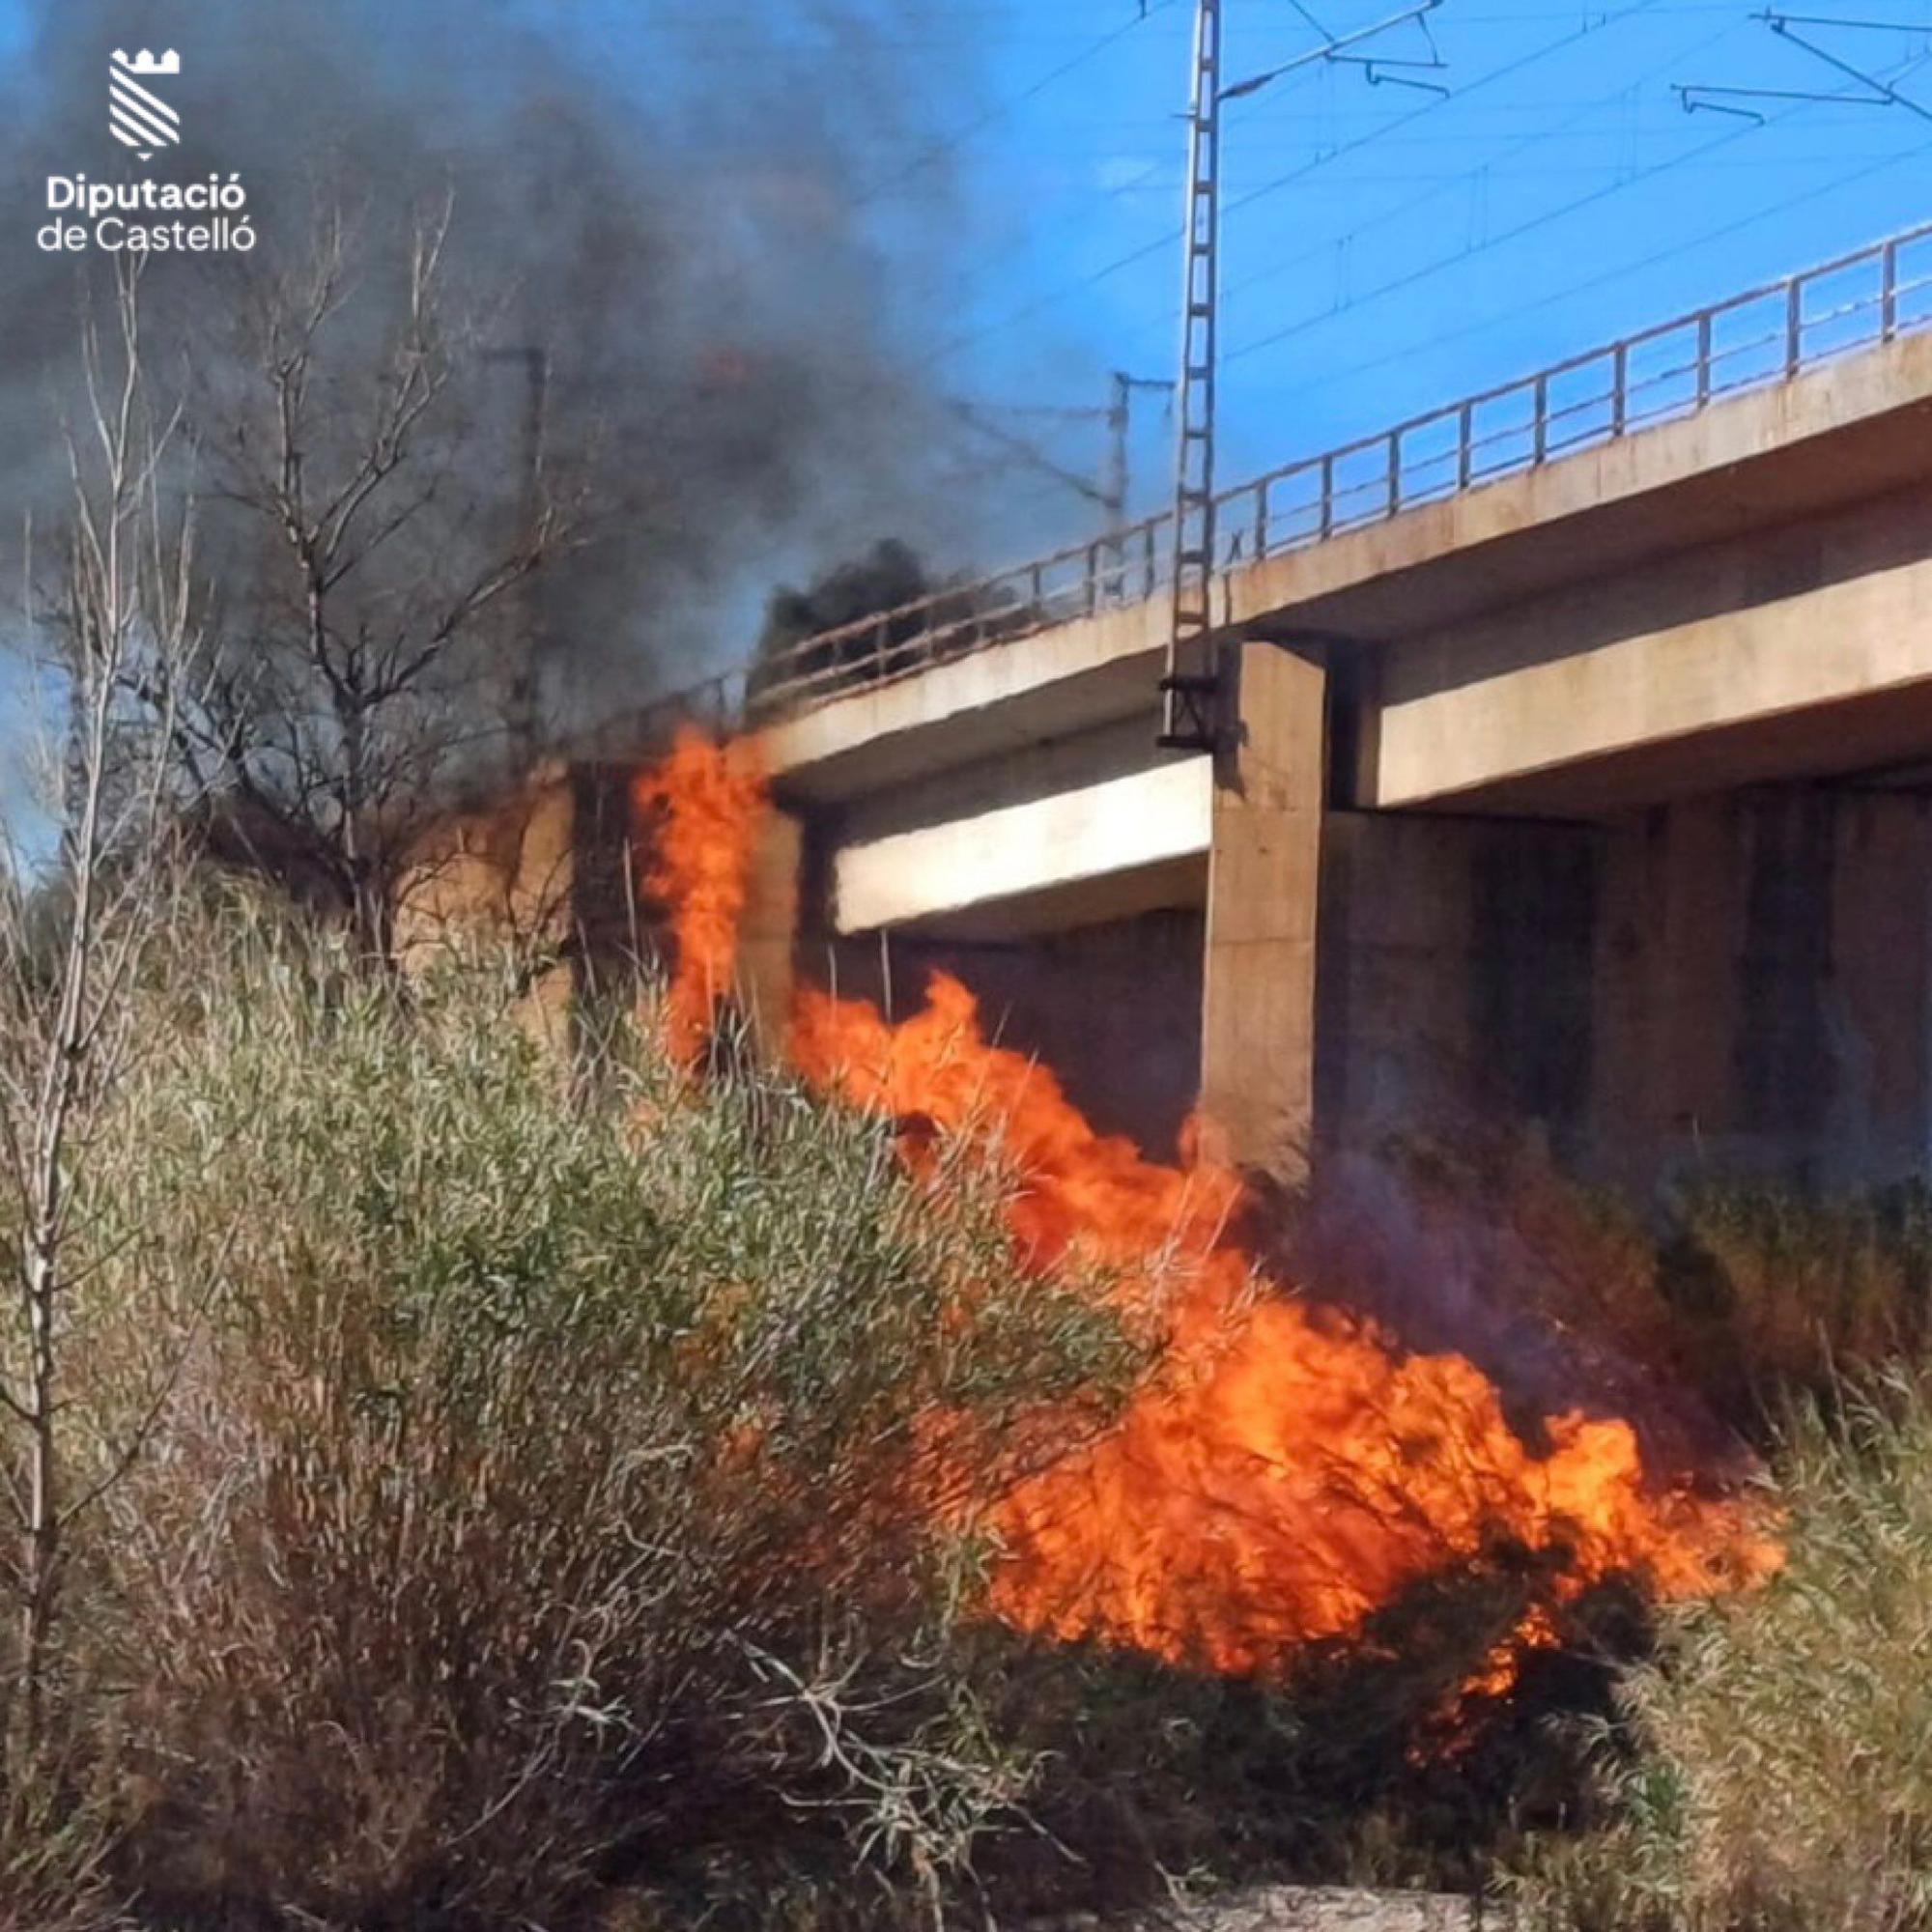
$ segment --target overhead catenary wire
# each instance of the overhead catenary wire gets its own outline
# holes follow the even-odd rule
[[[1495,160],[1486,159],[1479,167],[1445,180],[1438,178],[1419,202],[1411,202],[1355,224],[1341,238],[1330,238],[1316,246],[1258,270],[1225,291],[1231,304],[1259,287],[1330,253],[1339,243],[1351,246],[1364,235],[1414,213],[1416,208],[1463,191],[1478,179],[1497,178]],[[1640,87],[1687,56],[1675,51],[1631,81],[1622,82],[1612,94],[1589,99],[1568,123],[1559,123],[1556,128],[1539,128],[1511,142],[1494,159],[1506,160],[1538,148],[1568,126],[1606,106],[1634,87]],[[1740,29],[1735,24],[1721,28],[1688,51],[1692,55],[1719,43]],[[1628,179],[1612,185],[1629,185]]]
[[[1833,96],[1814,90],[1680,83],[1673,89],[1687,113],[1704,110],[1754,120],[1762,125],[1766,117],[1757,110],[1733,104],[1744,99],[1775,99],[1809,101],[1836,99],[1871,107],[1902,106],[1916,117],[1932,122],[1932,111],[1875,74],[1794,30],[1800,26],[1833,28],[1840,31],[1917,35],[1926,33],[1928,23],[1797,14],[1767,10],[1753,16],[1785,42],[1866,90],[1862,95],[1839,90]]]
[[[1425,266],[1367,292],[1359,301],[1370,301],[1410,286],[1488,249],[1501,245],[1583,210],[1622,190],[1661,177],[1675,169],[1695,166],[1713,159],[1719,151],[1741,137],[1740,130],[1734,130],[1684,153],[1674,154],[1651,165],[1636,167],[1620,175],[1618,180],[1583,196],[1572,198],[1558,208],[1541,211],[1537,214],[1504,229],[1478,245],[1459,251],[1457,255]],[[1329,321],[1340,308],[1359,305],[1348,303],[1244,344],[1230,355],[1229,361],[1244,358],[1277,342]],[[1869,166],[1859,168],[1840,178],[1845,181],[1858,180],[1898,164],[1898,157],[1885,156]],[[1640,0],[1638,5],[1624,10],[1617,19],[1624,19],[1640,13],[1678,14],[1690,9],[1654,7],[1653,0]],[[1623,84],[1615,94],[1584,102],[1576,120],[1606,105],[1640,82]],[[1517,142],[1501,158],[1526,151],[1553,130],[1540,129],[1537,134]],[[1547,46],[1534,49],[1504,67],[1518,70],[1549,51]],[[1694,52],[1722,39],[1742,23],[1733,21],[1690,50]],[[1137,260],[1159,249],[1170,237],[1157,240],[1122,260]],[[1244,203],[1259,198],[1283,184],[1277,181],[1264,184],[1240,198]],[[1722,234],[1763,218],[1760,212],[1716,232]],[[1310,173],[1334,156],[1322,156],[1317,163],[1295,170],[1290,179]],[[1362,141],[1349,144],[1351,148],[1368,146],[1373,140],[1385,136],[1389,129],[1383,128]],[[1427,106],[1401,118],[1399,125],[1406,125],[1430,110]],[[1475,84],[1482,85],[1499,77],[1504,69],[1494,69]],[[1587,31],[1596,33],[1614,21],[1592,22]],[[1669,64],[1668,60],[1646,71],[1645,79]],[[1900,74],[1910,72],[1918,63],[1901,64]],[[1269,270],[1239,287],[1247,287],[1275,271]],[[1037,311],[1042,301],[1027,305],[1030,311]],[[1669,60],[1683,59],[1684,51],[1680,49]],[[1811,200],[1811,195],[1800,195],[1798,201]],[[1525,313],[1524,307],[1519,304],[1514,313]],[[1529,306],[1541,308],[1547,303],[1539,301]],[[981,338],[989,331],[977,331]],[[1311,14],[1311,23],[1320,26]]]
[[[1759,131],[1754,126],[1730,128],[1690,152],[1654,164],[1637,174],[1545,211],[1452,256],[1418,268],[1380,284],[1350,300],[1242,343],[1227,353],[1223,364],[1232,364],[1327,324],[1338,314],[1415,286],[1428,277],[1592,206],[1642,181],[1652,180]],[[1931,56],[1921,56],[1911,62],[1904,71],[1918,71]],[[1774,119],[1780,120],[1800,110],[1795,106]]]
[[[1696,248],[1702,248],[1798,207],[1804,206],[1907,163],[1932,156],[1932,142],[1925,142],[1828,179],[1799,194],[1783,197],[1774,206],[1760,208],[1651,253],[1527,299],[1515,299],[1509,308],[1431,334],[1432,345],[1466,340],[1504,321],[1513,321],[1627,279],[1631,275],[1661,265]],[[1373,373],[1405,360],[1414,354],[1413,346],[1406,346],[1340,367],[1322,371],[1323,385]],[[1287,398],[1309,392],[1305,386],[1284,392]]]
[[[1080,21],[1074,9],[1062,4],[1049,14],[1036,5],[950,7],[927,22],[889,32],[867,32],[867,45],[886,52],[940,49],[981,43],[988,34],[997,32],[1002,45],[1010,48],[1077,45],[1093,35],[1093,23]],[[724,9],[696,8],[682,14],[654,5],[647,16],[625,18],[624,31],[630,35],[716,46],[721,56],[741,60],[773,42],[770,15],[751,9],[735,14]],[[1579,22],[1603,16],[1603,6],[1552,5],[1548,0],[1533,0],[1519,9],[1480,5],[1457,10],[1458,23],[1472,26],[1547,25],[1567,15]],[[1662,16],[1737,15],[1740,0],[1672,0],[1658,10]],[[1114,19],[1136,0],[1100,0],[1096,10]],[[1130,27],[1141,24],[1136,12],[1124,23]],[[1161,10],[1150,0],[1150,14]]]
[[[1499,81],[1506,73],[1520,71],[1552,52],[1559,45],[1567,45],[1592,35],[1598,35],[1636,15],[1685,10],[1661,8],[1656,0],[1640,0],[1613,15],[1587,17],[1573,33],[1563,36],[1559,42],[1542,43],[1489,71],[1463,91],[1465,95]],[[1715,141],[1685,155],[1676,155],[1655,167],[1637,170],[1598,194],[1581,198],[1571,207],[1585,206],[1606,193],[1675,167],[1692,164],[1724,144]],[[1333,151],[1281,177],[1275,177],[1239,196],[1239,205],[1249,205],[1285,186],[1292,180],[1303,178],[1341,157],[1341,151]],[[1345,144],[1348,151],[1359,150],[1402,128],[1409,127],[1440,104],[1433,100],[1378,128],[1361,139]],[[1076,286],[1088,286],[1115,268],[1153,255],[1173,239],[1172,233],[1156,239],[1095,274],[1082,277]],[[1493,244],[1511,239],[1512,235],[1554,217],[1563,211],[1552,211],[1547,215],[1492,238]],[[999,327],[1007,327],[1024,318],[1019,312],[974,332],[974,339],[982,339]],[[1583,118],[1616,99],[1613,95],[1587,100],[1574,119]],[[1025,313],[1036,313],[1067,291],[1054,291],[1025,305]],[[937,355],[953,353],[965,343],[957,338],[924,360],[937,359]],[[1705,46],[1733,29],[1734,22],[1698,43]],[[1506,155],[1520,152],[1534,143],[1534,138],[1518,142]],[[1321,23],[1311,12],[1306,17],[1320,30]],[[1262,345],[1245,345],[1242,354]],[[1314,57],[1320,59],[1322,49],[1316,49]],[[1444,267],[1448,264],[1435,264],[1431,269]],[[1628,93],[1628,84],[1618,92]],[[1672,58],[1682,58],[1681,50]]]
[[[921,358],[920,367],[945,360],[1039,316],[1171,247],[1180,240],[1181,229],[1175,225],[1095,269],[1042,292],[1006,313],[950,338]],[[1242,211],[1393,133],[1445,108],[1450,102],[1432,98],[1368,133],[1346,142],[1312,160],[1227,199],[1223,217]],[[1613,14],[1590,15],[1577,27],[1492,69],[1458,90],[1453,99],[1458,103],[1637,14],[1648,13],[1657,0],[1637,0]]]
[[[877,199],[949,156],[1079,69],[1135,32],[1156,14],[1178,4],[1179,0],[1143,0],[1138,14],[1086,44],[1076,53],[1011,96],[1001,99],[961,128],[923,149],[868,187],[861,188],[854,200],[861,206]]]
[[[1353,300],[1329,309],[1286,333],[1316,327],[1341,314],[1418,282],[1597,204],[1623,188],[1668,176],[1671,169],[1730,166],[1728,142],[1720,138],[1667,156],[1592,193],[1566,199],[1563,207],[1544,211],[1526,222],[1513,224],[1482,242],[1388,283],[1366,290]],[[1736,21],[1738,10],[1733,6],[1668,4],[1646,0],[1606,13],[1600,9],[1562,10],[1575,23],[1570,30],[1487,69],[1460,90],[1456,98],[1459,103],[1564,48],[1612,32],[1636,15],[1652,18],[1720,16]],[[1432,125],[1429,116],[1440,116],[1444,103],[1430,99],[1385,121],[1338,147],[1231,198],[1231,208],[1245,207],[1334,168],[1337,162],[1383,142],[1399,148]],[[1173,242],[1173,231],[1124,254],[1111,265],[1024,303],[1021,309],[909,359],[908,366],[917,369],[986,339],[1100,281],[1129,264],[1152,258]],[[1138,15],[1081,44],[1073,59],[1033,78],[1021,92],[948,137],[942,149],[964,147],[1025,100],[1040,98],[1071,67],[1098,58],[1107,46],[1121,43],[1142,24]],[[1540,6],[1517,14],[1492,8],[1468,17],[1544,24],[1557,9]],[[1497,104],[1497,108],[1548,116],[1548,102]],[[1090,207],[1134,188],[1130,183],[1095,194],[1085,204]],[[1242,359],[1263,352],[1265,342],[1243,342],[1232,356]],[[1513,304],[1514,314],[1522,314],[1546,304],[1540,301]],[[1817,117],[1819,125],[1831,125],[1843,118],[1827,111]],[[1868,170],[1861,168],[1852,179],[1890,164],[1889,157]],[[1525,151],[1532,143],[1526,138],[1506,154]],[[1241,283],[1229,292],[1238,296],[1250,283]],[[1604,102],[1585,102],[1585,115]],[[1546,127],[1539,131],[1546,140],[1552,131]],[[1465,18],[1459,3],[1456,18]],[[1792,204],[1811,197],[1800,194]]]

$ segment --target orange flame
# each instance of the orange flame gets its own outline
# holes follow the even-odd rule
[[[739,924],[746,901],[752,850],[765,797],[762,775],[747,756],[720,750],[688,725],[680,730],[671,753],[660,764],[639,774],[632,785],[632,806],[644,848],[653,855],[642,883],[646,894],[666,908],[676,943],[675,966],[663,1008],[666,1047],[675,1064],[688,1068],[696,1065],[719,1003],[731,985]]]
[[[1044,1066],[984,1039],[969,990],[944,974],[933,976],[924,1010],[895,1026],[870,1006],[806,989],[798,998],[790,1045],[795,1066],[812,1084],[893,1118],[923,1117],[945,1132],[995,1134],[1017,1180],[1007,1215],[1020,1256],[1036,1270],[1097,1262],[1120,1281],[1123,1309],[1161,1327],[1163,1362],[1110,1432],[1014,1487],[993,1506],[991,1524],[1005,1552],[991,1579],[991,1607],[1018,1628],[1118,1644],[1225,1672],[1269,1670],[1310,1640],[1349,1634],[1413,1581],[1511,1545],[1548,1558],[1557,1601],[1618,1573],[1638,1573],[1662,1597],[1714,1593],[1767,1575],[1778,1558],[1741,1504],[1648,1484],[1630,1424],[1573,1411],[1547,1420],[1548,1454],[1536,1455],[1506,1422],[1497,1388],[1460,1354],[1406,1354],[1370,1321],[1320,1314],[1257,1270],[1226,1231],[1241,1188],[1229,1173],[1149,1162],[1127,1140],[1097,1135]],[[746,791],[682,746],[653,783],[675,826],[689,796],[707,841],[722,821],[717,799],[727,794],[742,830]],[[1513,1647],[1488,1661],[1468,1689],[1500,1691],[1513,1679],[1515,1651],[1551,1640],[1548,1611],[1532,1605]]]
[[[1213,1170],[1183,1171],[1147,1161],[1126,1141],[1096,1136],[1045,1068],[981,1038],[969,992],[938,974],[925,1010],[894,1029],[871,1007],[808,991],[800,999],[792,1055],[808,1079],[888,1114],[923,1113],[949,1130],[995,1124],[1020,1184],[1009,1219],[1025,1255],[1042,1268],[1077,1254],[1127,1271],[1128,1293],[1145,1309],[1165,1301],[1170,1344],[1163,1366],[1111,1433],[1008,1493],[993,1514],[1007,1554],[992,1582],[993,1606],[1011,1623],[1067,1638],[1094,1637],[1224,1671],[1264,1670],[1309,1640],[1349,1634],[1408,1583],[1509,1542],[1560,1560],[1562,1596],[1622,1571],[1641,1571],[1662,1596],[1709,1593],[1748,1580],[1774,1559],[1737,1505],[1646,1488],[1635,1436],[1626,1422],[1567,1413],[1548,1422],[1550,1454],[1534,1456],[1505,1421],[1497,1389],[1461,1355],[1404,1355],[1369,1323],[1317,1314],[1271,1283],[1255,1283],[1251,1260],[1222,1235],[1237,1183]]]

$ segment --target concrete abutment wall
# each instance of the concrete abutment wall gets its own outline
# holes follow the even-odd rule
[[[1174,908],[1024,937],[946,938],[909,932],[808,941],[800,956],[800,975],[813,984],[833,984],[842,996],[870,1000],[891,1017],[901,1019],[922,1007],[930,974],[946,971],[974,992],[985,1036],[1052,1068],[1069,1097],[1098,1132],[1126,1135],[1153,1159],[1177,1160],[1201,1089],[1203,914],[1199,906]]]
[[[1338,813],[1324,835],[1317,1118],[1324,1138],[1363,1141],[1398,1131],[1533,1128],[1574,1169],[1643,1187],[1688,1168],[1772,1173],[1839,1185],[1919,1172],[1932,1149],[1932,799],[1794,785],[1686,800],[1596,825]]]
[[[828,916],[826,823],[775,812],[758,842],[740,938],[741,1003],[773,1048],[795,977],[909,1013],[937,967],[974,990],[990,1035],[1052,1065],[1094,1125],[1173,1159],[1200,1099],[1234,1158],[1292,1175],[1307,1146],[1371,1144],[1395,1133],[1532,1132],[1575,1170],[1643,1189],[1687,1169],[1780,1174],[1837,1187],[1924,1173],[1932,1148],[1932,792],[1870,783],[1797,782],[1691,797],[1589,821],[1336,810],[1321,800],[1322,667],[1272,645],[1243,649],[1240,740],[1212,772],[1201,853],[1143,878],[1146,894],[1080,871],[1023,909],[998,902],[940,930],[927,921],[840,935]],[[494,925],[531,949],[534,1024],[562,1028],[573,978],[587,989],[637,945],[624,774],[585,771],[548,778],[484,819],[455,821],[413,883],[405,932],[427,946],[452,918]]]
[[[929,969],[952,971],[979,995],[989,1032],[1053,1065],[1094,1124],[1172,1158],[1198,1095],[1233,1157],[1293,1176],[1308,1144],[1369,1144],[1395,1133],[1534,1132],[1573,1170],[1642,1188],[1689,1168],[1782,1174],[1837,1185],[1919,1172],[1932,1149],[1932,797],[1815,785],[1763,787],[1679,801],[1592,823],[1323,810],[1292,762],[1258,771],[1264,730],[1215,787],[1214,848],[1186,903],[1029,932],[895,930],[803,940],[799,972],[906,1012],[919,1004]],[[1285,675],[1278,745],[1303,730],[1321,691],[1321,668],[1262,646]]]

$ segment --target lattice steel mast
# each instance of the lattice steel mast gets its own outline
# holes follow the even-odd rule
[[[1219,740],[1219,693],[1211,608],[1217,534],[1214,493],[1222,109],[1227,101],[1252,94],[1315,62],[1359,61],[1344,52],[1406,22],[1425,20],[1444,0],[1418,0],[1349,34],[1333,35],[1298,3],[1296,11],[1323,37],[1323,44],[1229,87],[1222,84],[1223,0],[1196,0],[1183,248],[1184,269],[1176,492],[1172,538],[1171,622],[1162,695],[1161,748],[1187,751],[1214,750]],[[1379,67],[1444,67],[1432,43],[1430,62],[1362,62],[1373,80]],[[1434,82],[1406,82],[1438,91]]]
[[[1215,553],[1214,457],[1221,109],[1222,0],[1197,0],[1186,187],[1182,339],[1178,395],[1177,487],[1173,524],[1171,629],[1162,692],[1161,748],[1180,750],[1212,749],[1218,728],[1210,603]]]

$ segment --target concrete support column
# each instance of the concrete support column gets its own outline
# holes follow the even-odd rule
[[[762,1051],[775,1059],[782,1053],[792,1000],[801,900],[802,829],[797,820],[774,809],[766,813],[752,854],[746,900],[739,927],[737,985],[738,997]]]
[[[1320,662],[1266,642],[1231,645],[1226,671],[1236,724],[1215,761],[1205,943],[1201,1101],[1205,1152],[1291,1181],[1304,1173],[1313,1124],[1317,905],[1324,794],[1326,671]]]

